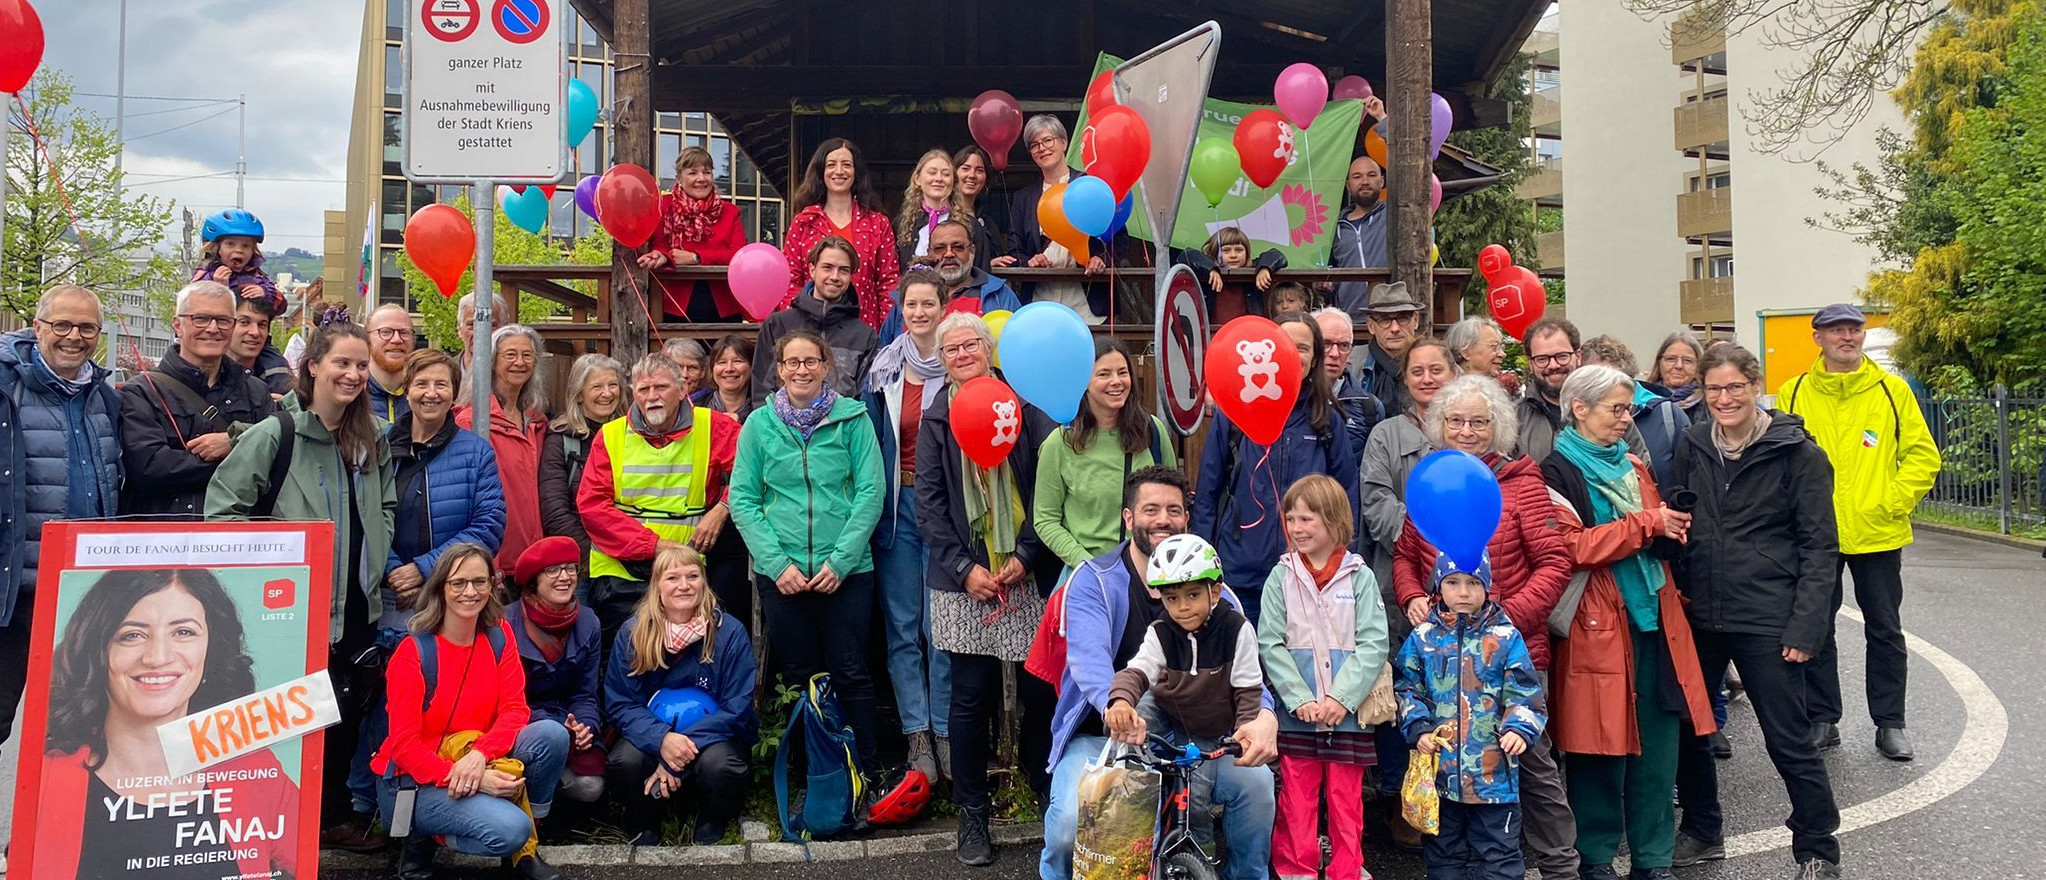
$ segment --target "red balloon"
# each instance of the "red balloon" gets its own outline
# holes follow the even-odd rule
[[[45,50],[45,37],[41,21],[34,8],[25,0],[0,0],[0,93],[15,93],[25,86],[38,68]]]
[[[633,164],[615,165],[603,175],[597,187],[596,199],[601,225],[619,242],[633,249],[644,245],[660,224],[659,203],[660,190],[656,181],[645,169]]]
[[[1090,84],[1085,97],[1085,107],[1090,120],[1107,108],[1118,105],[1113,88],[1113,69],[1099,73]]]
[[[1253,111],[1245,116],[1236,128],[1233,139],[1245,176],[1259,188],[1270,187],[1290,164],[1294,155],[1294,130],[1278,111],[1267,108]]]
[[[1087,127],[1081,134],[1081,160],[1083,169],[1106,182],[1118,203],[1126,196],[1140,177],[1150,158],[1151,139],[1147,124],[1134,110],[1125,106],[1116,105],[1104,108],[1099,114],[1090,117]]]
[[[460,211],[446,204],[435,204],[421,208],[408,219],[403,237],[403,243],[409,259],[430,278],[444,297],[453,296],[462,275],[467,268],[474,254],[476,242],[473,224]]]
[[[1521,340],[1528,328],[1542,317],[1546,304],[1546,291],[1539,277],[1532,271],[1520,266],[1509,266],[1499,273],[1490,277],[1491,285],[1486,295],[1491,315],[1510,336]]]
[[[988,153],[995,171],[1006,170],[1009,152],[1021,134],[1024,118],[1016,99],[1008,92],[1001,90],[987,90],[973,100],[968,115],[969,129],[977,144]]]
[[[1512,267],[1512,259],[1507,249],[1501,245],[1495,243],[1486,245],[1479,253],[1478,270],[1482,277],[1492,279],[1502,271]]]
[[[550,200],[557,190],[556,185],[541,185],[539,188],[545,197]],[[509,187],[512,192],[522,194],[526,189],[525,185],[510,185]]]
[[[1246,315],[1230,321],[1217,332],[1207,349],[1204,366],[1210,397],[1223,414],[1257,444],[1270,445],[1279,438],[1301,390],[1303,369],[1293,338],[1272,321],[1258,315]]]
[[[991,376],[983,376],[967,381],[952,398],[950,413],[951,430],[966,456],[983,468],[992,468],[1000,464],[1022,441],[1024,411],[1022,404],[1013,390],[1002,381]]]

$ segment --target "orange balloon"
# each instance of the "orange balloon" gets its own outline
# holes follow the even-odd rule
[[[1364,139],[1365,152],[1383,169],[1389,166],[1387,145],[1377,128],[1373,127],[1366,132]]]
[[[1038,202],[1037,211],[1041,231],[1053,241],[1066,247],[1072,254],[1076,263],[1083,265],[1090,260],[1088,236],[1069,223],[1063,208],[1063,199],[1068,184],[1056,184],[1047,189]]]

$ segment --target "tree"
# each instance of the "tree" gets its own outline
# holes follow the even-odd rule
[[[21,93],[21,104],[9,106],[4,173],[7,177],[4,238],[0,251],[0,306],[27,321],[45,287],[62,281],[100,291],[155,290],[177,284],[175,262],[151,250],[163,240],[172,207],[167,200],[122,190],[122,173],[114,163],[120,147],[106,121],[72,105],[72,83],[47,65]]]
[[[1537,266],[1536,239],[1540,233],[1534,208],[1517,196],[1517,187],[1529,171],[1530,113],[1533,104],[1527,78],[1533,56],[1521,53],[1508,65],[1491,87],[1490,97],[1511,103],[1511,122],[1506,126],[1452,132],[1447,143],[1469,152],[1475,159],[1502,170],[1498,182],[1445,201],[1435,217],[1434,231],[1440,266],[1475,269],[1479,250],[1494,242],[1505,246],[1520,265]],[[1482,279],[1473,278],[1474,289],[1466,296],[1466,309],[1475,315],[1484,310]]]
[[[564,244],[552,238],[531,233],[512,225],[502,211],[494,211],[494,263],[510,265],[610,265],[612,238],[600,229]],[[456,328],[459,298],[475,289],[474,266],[464,272],[453,294],[444,298],[435,284],[401,250],[397,258],[413,302],[422,317],[420,329],[435,347],[453,350],[461,345]],[[557,316],[565,311],[560,305],[529,295],[520,299],[519,320],[529,323]],[[450,204],[474,223],[474,208],[465,192]],[[594,296],[594,285],[588,282],[570,282],[565,285]]]

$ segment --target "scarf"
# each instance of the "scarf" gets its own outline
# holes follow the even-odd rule
[[[1671,398],[1679,402],[1679,405],[1687,410],[1702,400],[1702,391],[1698,380],[1682,386],[1670,387],[1669,392]]]
[[[990,571],[999,570],[1016,549],[1019,526],[1026,515],[1013,470],[1006,458],[993,469],[984,469],[967,457],[962,449],[959,453],[963,480],[962,495],[967,521],[975,537],[983,541],[988,552]]]
[[[1595,521],[1585,526],[1602,525],[1641,511],[1643,494],[1638,474],[1628,457],[1624,441],[1603,447],[1586,439],[1572,425],[1556,435],[1555,450],[1585,475]],[[1666,581],[1663,566],[1643,549],[1610,566],[1635,629],[1641,632],[1653,632],[1659,630],[1659,612],[1656,595]]]
[[[1325,565],[1318,567],[1314,566],[1303,554],[1298,557],[1315,585],[1319,589],[1326,589],[1336,575],[1342,564],[1344,554],[1340,552],[1332,552]]]
[[[532,593],[521,598],[524,614],[526,633],[549,664],[559,662],[565,654],[566,640],[579,617],[580,607],[572,601],[565,609],[555,610]]]
[[[921,408],[926,411],[930,409],[945,386],[943,363],[936,350],[928,358],[919,353],[912,338],[906,332],[878,352],[868,374],[868,391],[883,393],[888,386],[907,379],[921,384],[923,390]]]
[[[785,388],[777,389],[770,399],[775,413],[782,421],[801,435],[803,441],[807,443],[818,427],[822,425],[839,396],[827,383],[820,395],[807,406],[799,409],[794,405]]]
[[[679,181],[671,192],[671,210],[662,216],[662,230],[670,241],[689,242],[706,242],[727,206],[714,186],[709,197],[698,199],[688,196]]]
[[[1710,430],[1714,443],[1726,461],[1738,461],[1743,453],[1754,443],[1762,437],[1774,420],[1767,410],[1760,410],[1744,437],[1731,437],[1726,434],[1722,426],[1715,419]]]
[[[699,614],[683,624],[665,623],[663,648],[669,654],[678,653],[704,638],[708,628],[708,623],[704,616]]]
[[[90,365],[81,368],[80,375],[87,378],[76,380],[66,379],[56,374],[47,364],[41,353],[40,346],[35,346],[30,348],[32,366],[46,385],[66,397],[72,397],[82,392],[93,383],[91,377],[94,372]]]

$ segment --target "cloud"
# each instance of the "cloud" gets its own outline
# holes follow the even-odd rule
[[[170,199],[202,216],[234,203],[237,148],[237,117],[230,103],[210,106],[143,99],[139,96],[231,99],[246,96],[246,207],[265,221],[268,249],[322,250],[323,211],[344,206],[346,157],[363,9],[362,3],[241,0],[129,0],[127,12],[127,147],[124,164],[129,186]],[[56,0],[41,3],[48,42],[44,62],[72,79],[80,92],[115,93],[118,0]],[[76,105],[111,122],[116,111],[113,98],[79,95]],[[171,178],[217,173],[219,178],[177,180]]]

